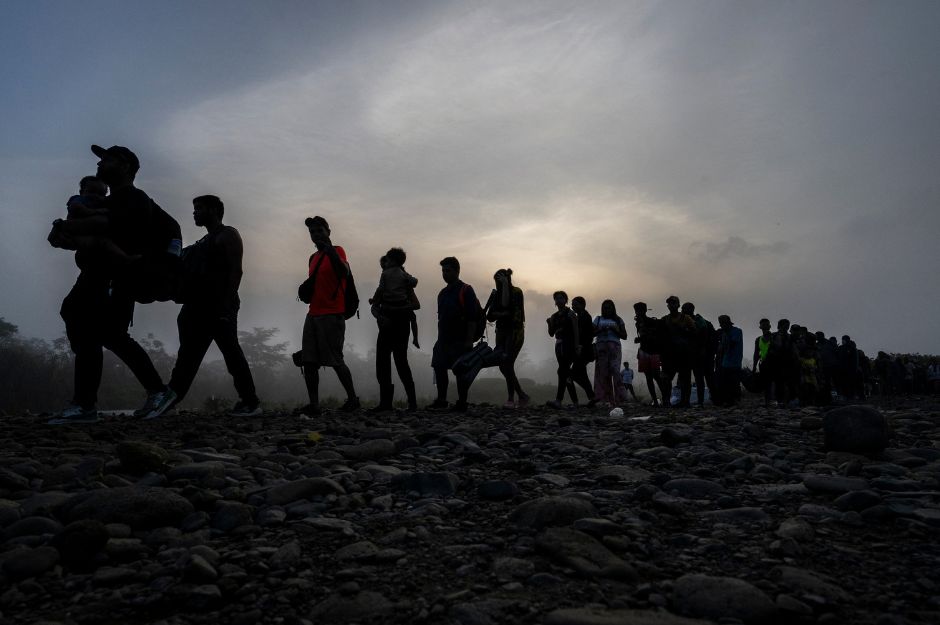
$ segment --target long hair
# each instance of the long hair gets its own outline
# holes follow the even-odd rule
[[[613,319],[617,319],[618,317],[616,310],[616,307],[613,301],[609,299],[602,301],[601,308],[601,316],[605,318]],[[610,315],[603,314],[604,308],[609,305],[611,313]]]

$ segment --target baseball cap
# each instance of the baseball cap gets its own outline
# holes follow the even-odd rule
[[[100,158],[104,158],[106,156],[124,161],[131,167],[131,173],[135,173],[139,170],[140,164],[136,155],[129,149],[123,146],[112,146],[106,149],[98,145],[91,145],[91,151]]]

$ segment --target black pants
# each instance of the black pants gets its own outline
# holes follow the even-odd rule
[[[713,394],[715,393],[714,366],[714,355],[703,354],[699,354],[694,357],[692,368],[692,372],[695,380],[697,393],[697,403],[701,406],[704,402],[704,397],[706,385],[709,391]]]
[[[411,311],[394,311],[382,313],[386,321],[379,327],[376,349],[376,376],[380,387],[390,387],[392,383],[391,374],[391,362],[393,358],[398,375],[410,402],[415,400],[415,386],[407,355],[410,332]]]
[[[177,319],[180,343],[178,354],[169,385],[177,394],[180,400],[187,394],[210,345],[214,341],[221,352],[228,371],[233,378],[235,388],[242,402],[253,404],[258,402],[253,379],[247,361],[238,341],[237,332],[237,312],[231,312],[222,317],[196,305],[188,304],[182,307]]]
[[[60,312],[66,326],[66,333],[72,350],[75,355],[73,403],[87,409],[95,407],[103,369],[103,348],[109,349],[124,362],[149,394],[162,390],[164,386],[146,351],[129,335],[128,330],[133,317],[134,301],[129,296],[111,292],[108,280],[87,275],[83,273],[64,300]]]
[[[678,373],[678,383],[680,390],[680,400],[677,406],[686,407],[690,406],[691,386],[691,359],[686,355],[677,355],[669,356],[662,354],[662,386],[664,405],[668,406],[671,400],[672,380]]]
[[[714,403],[724,406],[732,406],[737,405],[741,398],[740,383],[741,375],[741,371],[740,367],[721,367],[716,370],[717,384],[717,399]]]
[[[589,401],[593,401],[595,397],[593,385],[587,371],[587,365],[589,361],[583,359],[583,357],[576,357],[572,363],[570,373],[571,382],[581,387],[584,391]],[[585,350],[593,349],[593,345],[586,345],[581,348]],[[577,395],[572,393],[572,401],[577,404]]]

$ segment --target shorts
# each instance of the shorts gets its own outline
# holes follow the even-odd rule
[[[642,350],[638,350],[637,355],[638,365],[637,370],[641,373],[655,373],[659,372],[661,365],[660,355],[656,354],[651,354],[647,353]]]
[[[343,352],[345,333],[345,318],[340,314],[331,314],[314,316],[308,315],[305,320],[302,338],[302,360],[305,365],[318,367],[323,366],[333,367],[344,365]]]

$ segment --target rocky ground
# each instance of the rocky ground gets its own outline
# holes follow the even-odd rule
[[[467,414],[328,415],[314,420],[275,413],[251,420],[187,413],[150,422],[116,417],[83,427],[49,427],[41,416],[5,416],[0,431],[0,621],[10,623],[509,623],[568,625],[731,623],[939,623],[940,614],[940,403],[912,398],[881,407],[881,414],[846,407],[837,412],[768,410],[758,407],[659,412],[633,405],[618,419],[596,411],[506,410],[478,405]],[[872,451],[883,444],[882,414],[894,429],[886,451]],[[868,455],[823,449],[824,438],[833,446],[865,451]]]

